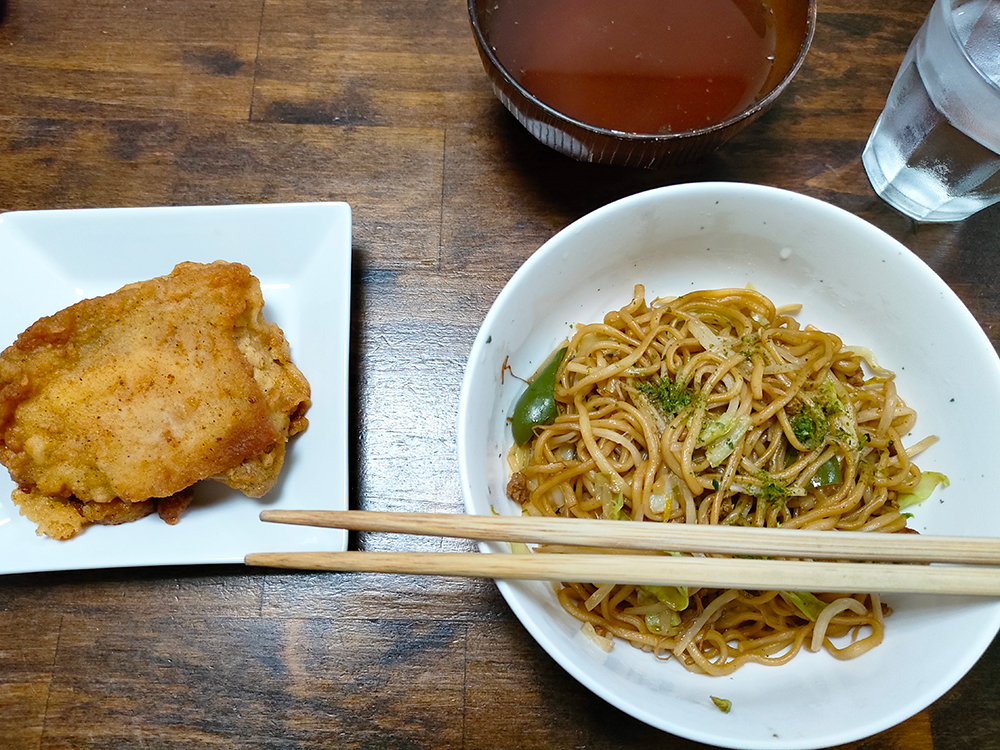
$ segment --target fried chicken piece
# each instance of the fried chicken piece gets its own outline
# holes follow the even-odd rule
[[[73,525],[65,517],[75,511],[84,523],[129,521],[131,512],[148,514],[156,508],[150,499],[171,498],[201,479],[214,478],[255,498],[264,495],[278,479],[288,438],[307,427],[309,383],[291,361],[288,344],[279,328],[263,319],[260,284],[244,265],[219,261],[212,264],[181,263],[167,276],[128,285],[109,295],[80,302],[34,324],[0,355],[0,460],[19,487],[12,498],[45,534],[57,507],[62,538]]]
[[[58,540],[67,540],[77,535],[88,524],[114,525],[138,520],[156,511],[156,501],[152,499],[138,502],[127,502],[117,499],[103,503],[84,503],[74,498],[56,498],[34,492],[25,492],[16,488],[12,494],[12,500],[18,507],[21,514],[37,524],[39,533]]]
[[[170,525],[175,525],[179,520],[181,515],[191,503],[193,499],[193,493],[190,487],[167,498],[160,498],[155,500],[156,506],[156,511],[161,520]]]
[[[74,537],[88,524],[117,525],[135,521],[156,512],[162,520],[174,526],[193,499],[192,489],[188,488],[168,498],[151,499],[138,502],[128,502],[118,499],[103,503],[92,502],[85,503],[73,498],[55,498],[18,489],[12,493],[12,498],[22,514],[37,524],[40,533],[58,540],[65,540]]]

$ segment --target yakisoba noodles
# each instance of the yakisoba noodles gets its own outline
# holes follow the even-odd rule
[[[633,301],[593,325],[578,325],[555,375],[554,395],[557,415],[551,424],[535,426],[526,444],[512,448],[509,494],[529,515],[881,532],[907,532],[899,500],[927,490],[912,456],[935,441],[930,437],[906,450],[902,439],[914,426],[916,415],[896,393],[894,374],[879,367],[868,352],[844,346],[837,336],[800,324],[760,293],[746,288],[702,291],[646,304],[643,286],[636,286]],[[825,649],[841,660],[854,657],[881,643],[887,607],[870,594],[817,595],[772,591],[698,590],[613,584],[565,583],[557,593],[562,606],[602,640],[617,637],[666,658],[677,658],[687,669],[722,676],[749,662],[777,665],[792,659],[801,649]]]

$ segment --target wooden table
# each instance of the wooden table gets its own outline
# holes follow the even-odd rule
[[[502,285],[544,240],[576,218],[614,199],[660,185],[696,180],[732,180],[773,185],[820,198],[864,217],[910,247],[956,290],[996,344],[1000,339],[1000,205],[955,225],[916,225],[876,199],[864,175],[859,156],[906,48],[930,6],[930,0],[821,0],[815,42],[802,71],[770,112],[704,165],[667,171],[635,171],[574,163],[536,143],[495,100],[475,52],[463,0],[9,0],[0,29],[0,210],[339,200],[354,207],[350,484],[355,507],[458,512],[462,507],[456,459],[456,414],[464,363],[479,324]],[[527,635],[490,582],[393,576],[296,574],[218,567],[138,569],[13,576],[0,579],[0,748],[242,747],[253,748],[692,748],[701,746],[654,730],[609,706],[572,680]],[[849,746],[857,750],[995,748],[1000,727],[1000,645],[994,645],[968,676],[929,709],[879,736]],[[364,549],[435,548],[438,543],[359,536],[351,543]],[[446,542],[443,549],[471,549],[465,542]]]

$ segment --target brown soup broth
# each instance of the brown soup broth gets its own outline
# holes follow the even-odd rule
[[[627,132],[650,134],[676,132],[714,125],[740,113],[766,92],[761,91],[773,63],[775,46],[773,15],[765,0],[504,0],[496,4],[492,20],[491,45],[501,63],[522,86],[546,104],[568,116],[591,125]]]

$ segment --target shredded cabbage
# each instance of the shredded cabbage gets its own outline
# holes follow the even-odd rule
[[[712,468],[718,466],[733,452],[738,441],[742,438],[752,425],[751,419],[745,415],[735,418],[732,428],[726,434],[709,445],[706,449],[706,455]]]
[[[618,492],[613,498],[610,498],[610,492],[608,492],[610,502],[603,502],[603,512],[604,518],[611,520],[631,520],[623,511],[624,503],[624,496],[622,492]]]
[[[661,634],[663,631],[661,622],[660,613],[655,613],[645,614],[644,619],[647,629],[652,633],[657,634]]]
[[[917,485],[911,493],[899,495],[898,500],[898,506],[901,510],[920,503],[927,499],[940,484],[946,487],[949,486],[950,482],[947,476],[938,472],[926,471],[922,473],[921,478]]]
[[[714,704],[721,712],[725,713],[729,713],[732,707],[732,703],[730,700],[721,698],[714,696],[709,696]]]
[[[781,596],[787,601],[794,605],[808,619],[812,621],[816,621],[821,613],[828,605],[813,594],[806,592],[781,592]]]
[[[731,430],[734,420],[727,413],[717,419],[708,420],[702,424],[698,440],[700,444],[708,444],[722,437]]]
[[[638,586],[639,589],[654,597],[673,611],[677,612],[685,610],[689,603],[689,596],[687,587],[677,586]]]

